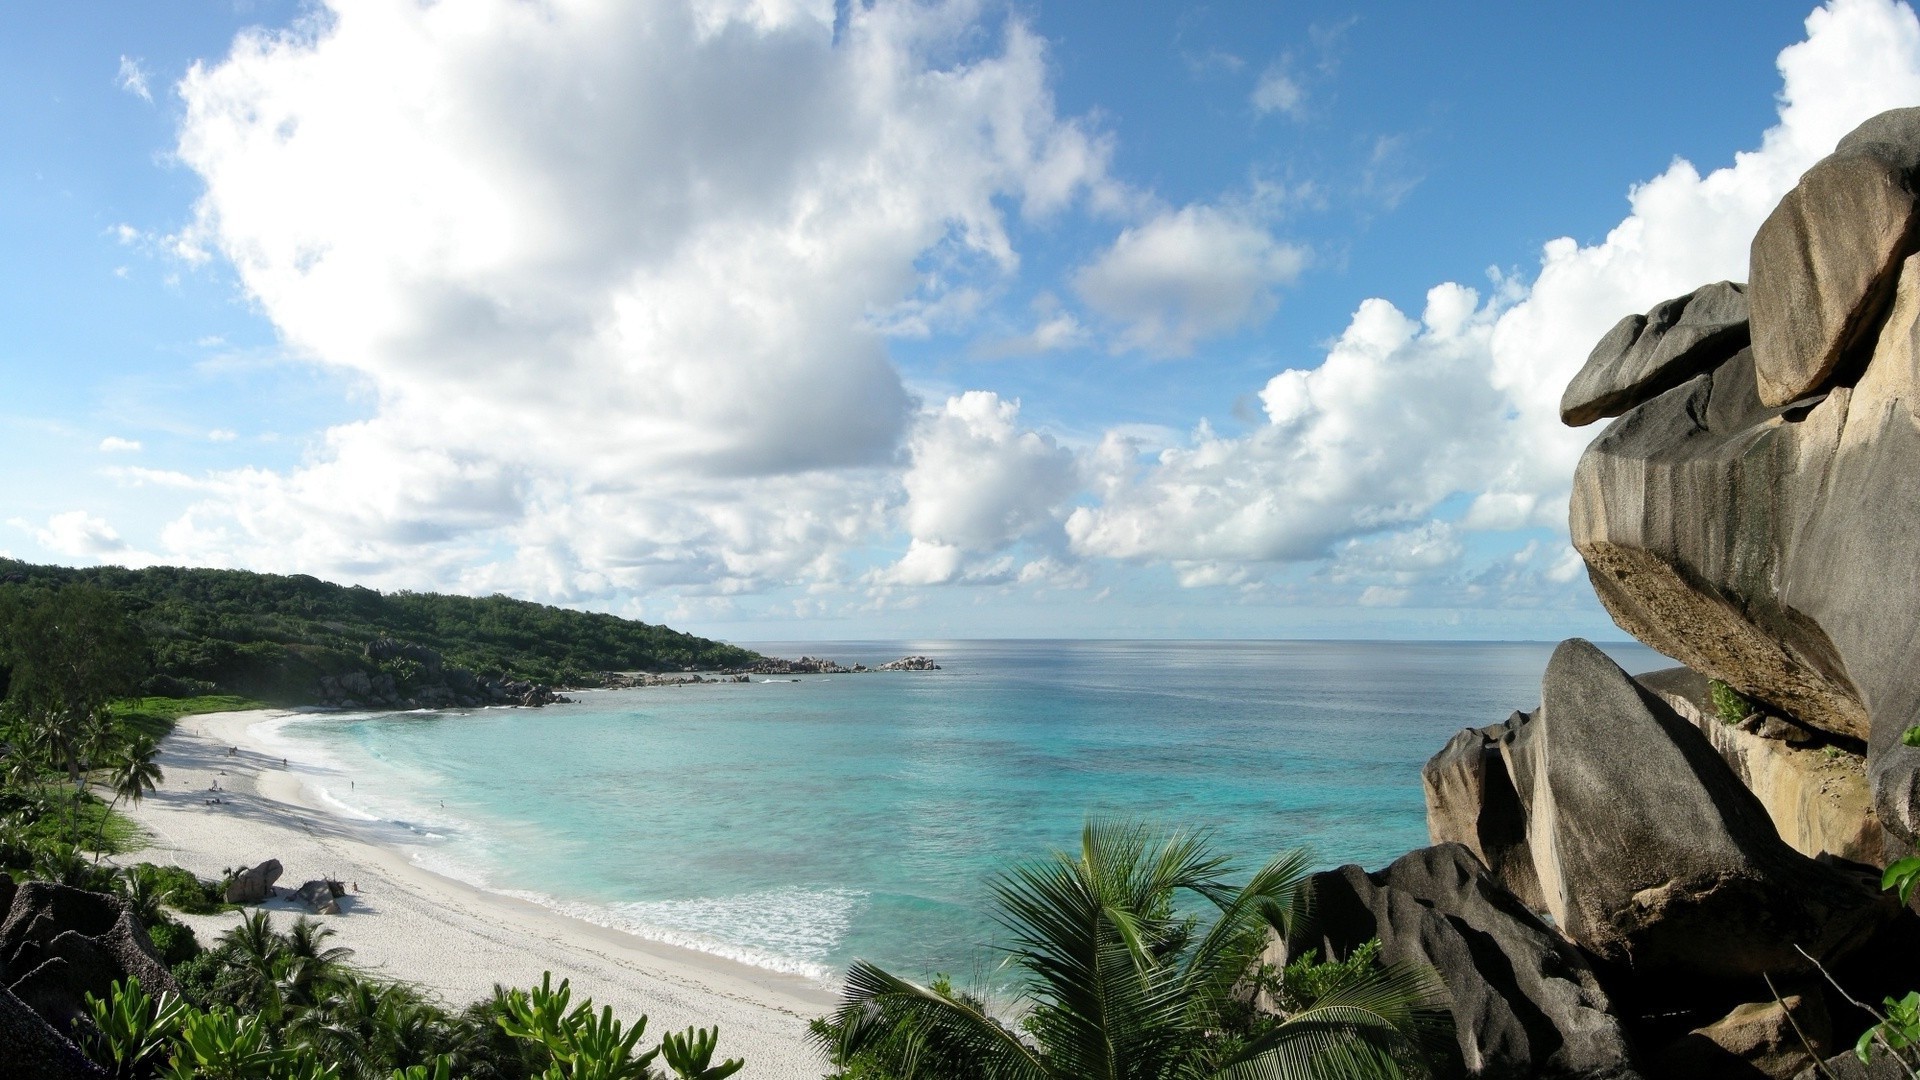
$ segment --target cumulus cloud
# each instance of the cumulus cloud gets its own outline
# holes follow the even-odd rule
[[[1076,552],[1132,560],[1297,561],[1326,557],[1335,542],[1357,534],[1418,522],[1447,494],[1476,479],[1487,462],[1481,447],[1458,436],[1459,419],[1497,411],[1501,401],[1483,373],[1494,316],[1471,289],[1445,284],[1431,291],[1423,318],[1415,322],[1381,299],[1364,303],[1320,367],[1274,375],[1259,395],[1268,423],[1244,437],[1221,436],[1204,423],[1187,445],[1165,449],[1142,468],[1133,440],[1109,435],[1095,456],[1100,505],[1075,509],[1066,526]]]
[[[207,184],[186,246],[219,251],[295,353],[365,378],[378,405],[369,419],[330,430],[303,468],[222,475],[168,535],[199,553],[286,564],[296,542],[303,566],[418,574],[477,558],[489,574],[567,577],[591,589],[620,567],[672,565],[738,582],[815,568],[869,511],[915,415],[884,342],[966,310],[968,291],[1018,266],[1004,214],[1046,217],[1082,199],[1112,200],[1104,137],[1053,110],[1043,44],[1016,20],[986,26],[971,3],[854,5],[836,38],[831,4],[572,1],[536,6],[501,0],[445,5],[338,0],[291,31],[245,33],[221,63],[194,66],[179,87],[186,108],[177,153]],[[754,492],[830,493],[838,504],[807,498],[746,504]],[[561,519],[585,532],[557,538],[541,524]],[[957,56],[956,40],[985,46]]]
[[[1874,113],[1920,100],[1920,24],[1908,7],[1885,0],[1833,0],[1807,18],[1807,39],[1780,53],[1779,119],[1754,150],[1737,154],[1733,164],[1704,174],[1684,159],[1629,192],[1630,214],[1594,246],[1562,238],[1546,244],[1530,285],[1496,276],[1494,295],[1483,303],[1474,291],[1452,283],[1435,287],[1418,322],[1382,299],[1367,299],[1319,368],[1280,372],[1259,393],[1268,423],[1241,436],[1224,436],[1202,423],[1187,441],[1143,463],[1125,438],[1109,438],[1097,455],[1101,503],[1076,509],[1066,525],[1076,552],[1126,559],[1273,562],[1340,557],[1332,573],[1355,575],[1354,558],[1380,554],[1351,540],[1383,531],[1434,543],[1431,523],[1444,500],[1464,498],[1467,509],[1447,528],[1507,530],[1546,526],[1564,532],[1568,486],[1577,457],[1594,433],[1567,429],[1558,422],[1559,395],[1599,337],[1619,318],[1717,279],[1745,280],[1749,238],[1784,192],[1847,131]],[[1535,540],[1471,589],[1512,598],[1519,580],[1553,586],[1576,579],[1579,563],[1562,541],[1542,549]],[[1404,603],[1393,580],[1380,580],[1367,603]]]
[[[1156,215],[1144,223],[1124,230],[1113,244],[1074,274],[1073,289],[1089,307],[1121,326],[1117,346],[1162,355],[1189,355],[1200,341],[1258,323],[1270,315],[1277,305],[1276,288],[1296,280],[1309,259],[1306,249],[1277,240],[1263,224],[1245,215],[1207,205],[1193,205]]]
[[[44,527],[36,527],[15,518],[11,524],[30,531],[41,547],[65,556],[87,559],[96,559],[127,552],[130,546],[108,522],[83,510],[76,510],[52,515]]]
[[[933,584],[959,579],[966,556],[997,552],[1017,541],[1036,537],[1057,538],[1060,507],[1077,487],[1075,456],[1051,437],[1019,427],[1019,402],[1004,400],[992,392],[972,391],[948,399],[943,406],[922,418],[909,444],[911,463],[902,480],[907,497],[903,515],[912,539],[908,552],[884,577],[901,584]]]
[[[106,453],[125,453],[138,452],[144,449],[141,442],[116,436],[109,436],[102,439],[98,447],[98,451]]]

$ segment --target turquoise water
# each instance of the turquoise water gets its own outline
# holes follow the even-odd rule
[[[1116,814],[1214,830],[1222,848],[1256,863],[1289,846],[1308,845],[1324,866],[1356,861],[1373,869],[1426,840],[1419,767],[1458,728],[1493,723],[1534,704],[1551,643],[939,642],[756,644],[763,652],[873,664],[915,652],[934,656],[944,670],[592,693],[573,706],[526,710],[299,718],[274,732],[319,788],[434,869],[647,936],[823,979],[858,956],[918,978],[939,970],[977,978],[988,964],[978,946],[994,941],[986,884],[1000,866],[1074,843],[1087,814]],[[1608,653],[1636,673],[1668,663],[1639,645],[1607,646]]]

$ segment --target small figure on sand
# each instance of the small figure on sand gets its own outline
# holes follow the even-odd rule
[[[228,751],[228,756],[237,756],[237,747],[230,747]]]
[[[360,890],[358,888],[357,881],[352,883],[352,891],[356,894],[358,894]]]

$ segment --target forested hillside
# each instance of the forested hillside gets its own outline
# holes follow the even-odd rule
[[[480,598],[430,593],[390,592],[328,583],[306,575],[284,576],[242,571],[161,567],[133,570],[118,567],[64,568],[0,559],[0,593],[29,594],[79,583],[111,592],[144,633],[151,662],[148,690],[158,693],[230,692],[284,702],[313,700],[320,677],[356,671],[378,672],[380,665],[364,653],[368,642],[386,636],[439,651],[448,663],[482,676],[579,686],[593,685],[598,671],[713,669],[750,664],[758,654],[656,625],[495,596]]]

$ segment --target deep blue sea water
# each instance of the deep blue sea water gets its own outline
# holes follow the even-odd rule
[[[317,716],[278,723],[273,735],[305,766],[311,783],[437,870],[645,936],[823,979],[859,956],[914,978],[941,971],[978,979],[992,962],[979,947],[994,942],[987,883],[1006,864],[1074,844],[1088,815],[1117,815],[1213,830],[1220,847],[1254,865],[1291,846],[1308,845],[1323,866],[1357,861],[1372,870],[1426,841],[1419,767],[1458,728],[1495,723],[1536,702],[1551,643],[915,641],[753,645],[766,653],[874,664],[915,652],[934,656],[943,670],[587,693],[574,705],[535,710]],[[1631,672],[1669,663],[1639,645],[1605,646]]]

